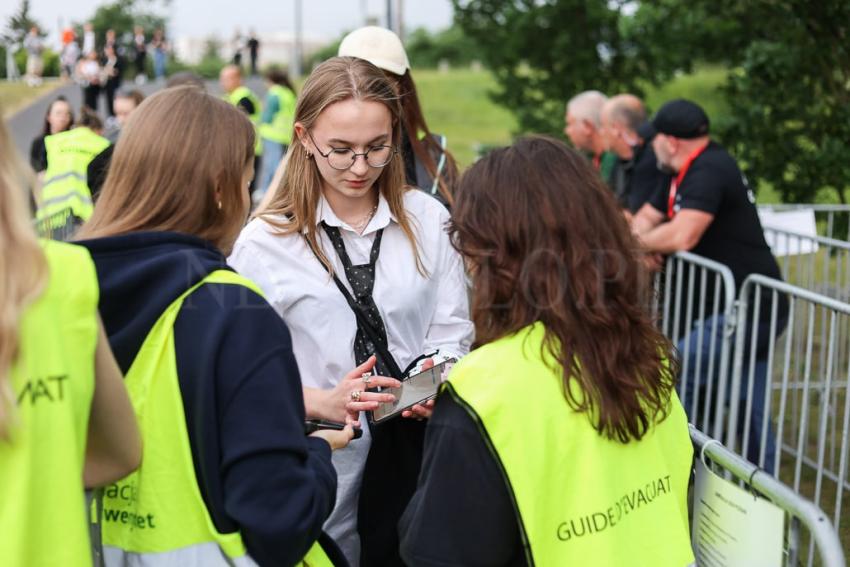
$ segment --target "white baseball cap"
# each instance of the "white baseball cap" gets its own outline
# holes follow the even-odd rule
[[[387,29],[375,26],[366,26],[353,31],[346,35],[339,46],[338,55],[355,57],[366,60],[379,68],[397,75],[403,75],[410,67],[407,55],[400,39],[395,33]]]

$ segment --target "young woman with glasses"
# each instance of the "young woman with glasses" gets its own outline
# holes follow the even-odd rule
[[[401,105],[392,84],[379,69],[363,59],[340,57],[323,62],[306,81],[297,103],[293,135],[284,176],[271,201],[243,231],[234,248],[230,264],[257,283],[292,332],[294,351],[301,373],[308,416],[341,422],[393,399],[391,394],[365,391],[374,386],[396,386],[391,363],[402,369],[424,355],[461,356],[467,352],[472,338],[465,277],[460,256],[451,248],[445,228],[449,213],[438,201],[405,185],[403,163],[398,151],[401,133]],[[425,428],[420,419],[430,416],[430,403],[369,430],[365,419],[360,419],[365,435],[334,456],[339,482],[336,508],[326,527],[354,565],[398,564],[396,523],[416,483]],[[354,300],[351,306],[329,273],[334,275]],[[385,345],[393,361],[387,361],[380,352]],[[375,377],[363,378],[363,374],[374,370]],[[360,310],[361,326],[353,309]]]

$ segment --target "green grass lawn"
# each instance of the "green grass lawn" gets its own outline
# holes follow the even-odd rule
[[[53,80],[47,79],[40,87],[30,87],[23,82],[16,82],[0,81],[0,114],[3,118],[7,118],[17,111],[47,92],[51,91],[58,86],[57,80]]]
[[[434,132],[447,136],[449,148],[462,169],[475,160],[478,145],[505,145],[511,142],[511,134],[517,127],[515,118],[508,110],[492,102],[487,93],[497,86],[492,76],[488,71],[452,70],[444,73],[434,70],[414,70],[413,75],[429,128]]]

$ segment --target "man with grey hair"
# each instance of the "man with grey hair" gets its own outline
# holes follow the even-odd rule
[[[657,161],[651,145],[651,140],[644,140],[639,133],[639,129],[646,123],[647,117],[645,106],[639,98],[631,94],[620,94],[605,101],[600,114],[601,124],[601,136],[607,149],[618,157],[618,167],[614,169],[611,185],[622,207],[631,214],[635,213],[659,191],[669,186],[670,176],[660,171],[657,166]]]
[[[607,96],[598,91],[590,90],[579,93],[566,104],[565,123],[565,133],[575,148],[587,154],[591,159],[594,166],[605,181],[609,182],[617,158],[606,150],[605,144],[600,131],[602,108],[607,100]]]

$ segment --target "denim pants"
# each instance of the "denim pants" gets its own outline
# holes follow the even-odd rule
[[[154,60],[154,73],[156,78],[159,79],[164,78],[166,74],[166,52],[159,50],[154,50],[153,58]]]
[[[716,396],[718,384],[721,349],[725,320],[724,315],[717,315],[695,322],[689,333],[677,343],[681,361],[682,401],[690,422],[701,425],[706,393],[703,388],[712,381],[712,396]],[[760,321],[757,328],[752,395],[752,408],[749,423],[747,459],[773,474],[776,454],[776,440],[772,419],[768,416],[764,464],[759,463],[765,413],[765,393],[769,383],[767,374],[769,345],[771,340],[769,321]],[[744,343],[744,357],[737,431],[739,435],[743,433],[752,353],[751,334],[747,328]],[[734,349],[730,349],[726,398],[724,404],[729,406],[731,395],[731,381],[734,358]],[[693,415],[693,397],[699,380],[700,396],[697,415]],[[779,321],[776,327],[777,336],[783,331],[786,321]],[[708,373],[711,358],[713,358],[713,371],[710,377]],[[714,335],[714,352],[710,351],[712,335]],[[697,367],[698,355],[701,351],[701,356]],[[687,370],[685,358],[687,348]],[[733,335],[732,346],[736,342]],[[712,414],[715,407],[712,401]],[[702,338],[699,332],[702,326]],[[713,414],[709,419],[710,424]]]
[[[288,148],[286,145],[282,144],[263,138],[263,159],[257,188],[258,197],[263,195],[269,187],[280,162]]]

